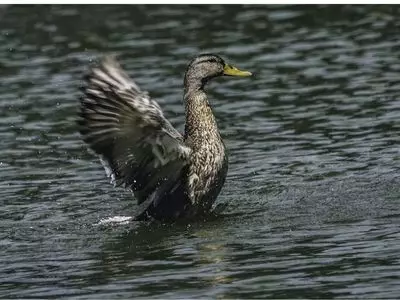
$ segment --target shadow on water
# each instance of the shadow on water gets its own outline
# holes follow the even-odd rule
[[[215,265],[224,260],[225,245],[217,240],[218,234],[226,221],[223,216],[215,216],[202,220],[185,223],[163,224],[158,222],[140,223],[134,222],[129,225],[130,228],[116,236],[112,236],[101,245],[101,250],[93,254],[93,260],[98,264],[101,270],[93,279],[92,285],[106,285],[115,280],[127,280],[128,292],[133,295],[137,293],[143,296],[155,295],[154,291],[155,287],[159,295],[173,291],[181,291],[206,288],[230,280],[222,274],[211,272]],[[193,270],[185,273],[192,268],[202,269],[199,275]],[[146,283],[150,277],[155,279],[151,282]],[[206,278],[199,280],[205,274]],[[91,284],[89,281],[84,284]]]

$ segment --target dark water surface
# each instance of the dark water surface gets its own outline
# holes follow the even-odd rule
[[[118,299],[155,297],[165,299],[188,298],[374,298],[379,297],[400,298],[400,150],[400,6],[30,6],[1,6],[0,14],[0,298],[31,298]],[[105,52],[116,52],[131,76],[160,102],[168,117],[181,131],[183,127],[182,84],[186,62],[200,52],[216,52],[239,67],[257,73],[252,79],[217,78],[209,87],[209,94],[230,154],[230,168],[227,182],[217,202],[229,204],[221,216],[212,220],[170,225],[107,222],[108,218],[131,215],[137,206],[129,193],[109,185],[99,161],[87,151],[79,136],[75,122],[81,78],[91,62]]]

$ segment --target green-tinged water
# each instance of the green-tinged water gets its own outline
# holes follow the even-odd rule
[[[0,298],[81,299],[192,298],[400,298],[400,30],[400,6],[132,6],[0,6]],[[159,101],[166,115],[179,130],[183,129],[182,81],[186,63],[200,52],[214,52],[240,68],[254,72],[256,77],[248,79],[221,78],[213,81],[208,90],[221,132],[229,150],[230,166],[228,178],[217,203],[227,203],[227,208],[218,218],[188,225],[180,224],[114,223],[111,218],[132,215],[137,205],[130,193],[110,185],[97,158],[88,152],[77,131],[76,116],[81,79],[90,64],[102,53],[118,53],[119,60],[139,85]]]

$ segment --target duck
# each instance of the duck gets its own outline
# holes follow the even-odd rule
[[[78,124],[81,137],[91,151],[99,157],[107,176],[114,186],[122,186],[132,192],[137,201],[138,205],[133,218],[139,221],[144,220],[175,221],[179,219],[190,219],[209,214],[225,182],[228,169],[228,157],[225,145],[218,128],[216,119],[205,90],[207,83],[214,78],[222,76],[248,77],[253,74],[248,71],[243,71],[225,62],[220,56],[213,54],[200,54],[191,60],[187,66],[184,78],[183,102],[185,107],[185,128],[182,134],[168,121],[157,101],[151,97],[147,91],[143,91],[126,73],[113,55],[105,55],[97,65],[91,67],[84,79],[81,91]]]

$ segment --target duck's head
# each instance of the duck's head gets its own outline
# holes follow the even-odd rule
[[[211,54],[203,54],[194,58],[189,64],[186,71],[184,84],[186,89],[195,88],[203,88],[207,81],[214,77],[223,76],[235,76],[244,77],[251,76],[253,73],[246,71],[242,71],[233,66],[226,63],[222,58],[217,55]]]

